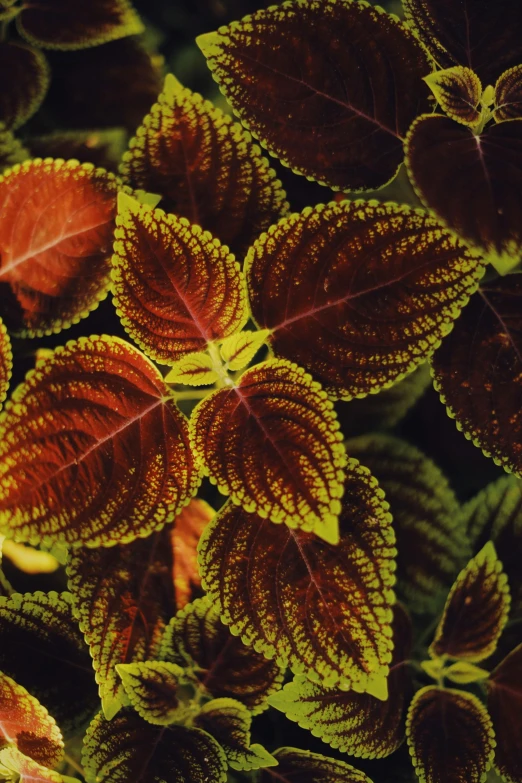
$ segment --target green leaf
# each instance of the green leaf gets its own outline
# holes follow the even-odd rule
[[[222,341],[220,348],[220,353],[221,357],[226,364],[226,369],[232,371],[237,371],[242,369],[248,365],[266,341],[269,335],[269,330],[264,329],[257,331],[243,331],[229,337]]]
[[[132,706],[143,719],[152,724],[166,726],[175,722],[182,723],[187,715],[187,710],[178,698],[177,691],[185,678],[183,669],[175,664],[171,663],[155,661],[146,661],[137,663],[119,664],[115,667],[122,680],[123,686]]]
[[[0,750],[0,774],[5,770],[15,775],[16,783],[78,783],[78,779],[73,779],[67,776],[63,776],[59,773],[40,764],[22,753],[16,747],[8,747]]]
[[[187,355],[173,364],[169,372],[164,379],[166,383],[194,386],[210,385],[215,383],[219,380],[219,376],[213,368],[213,363],[208,353],[196,352]]]
[[[343,761],[335,760],[316,753],[289,747],[283,747],[273,752],[278,764],[277,769],[273,771],[269,768],[263,771],[260,779],[262,783],[294,783],[298,781],[302,783],[372,783],[370,779],[362,772]]]
[[[444,676],[450,680],[451,682],[464,685],[484,680],[489,677],[489,672],[468,661],[457,661],[450,666],[444,669]]]
[[[12,362],[13,358],[12,354],[11,343],[7,330],[2,320],[0,318],[0,411],[7,394],[12,371]]]
[[[423,79],[429,86],[443,111],[451,118],[458,122],[471,127],[475,126],[479,123],[481,118],[480,101],[482,93],[482,85],[478,76],[469,68],[461,66],[455,66],[450,68],[433,72]]]
[[[6,169],[25,160],[30,157],[30,153],[17,138],[13,135],[11,131],[6,128],[4,124],[0,122],[0,175]]]

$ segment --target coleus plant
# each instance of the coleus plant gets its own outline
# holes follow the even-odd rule
[[[514,643],[496,667],[486,668],[508,619],[509,591],[518,596],[518,527],[502,508],[501,488],[462,511],[439,471],[410,445],[385,436],[345,440],[333,406],[400,388],[429,359],[436,387],[462,432],[515,476],[520,475],[520,356],[518,320],[520,233],[519,95],[520,29],[507,13],[512,3],[405,1],[406,22],[357,0],[291,0],[200,38],[211,70],[248,130],[290,169],[336,191],[373,191],[393,179],[403,161],[425,209],[371,200],[339,200],[291,214],[282,185],[247,130],[171,76],[123,156],[119,177],[75,160],[35,159],[14,165],[0,180],[1,393],[6,397],[12,365],[11,339],[42,338],[80,322],[110,293],[127,337],[91,334],[36,353],[35,367],[12,393],[0,420],[0,532],[11,540],[54,550],[66,562],[68,591],[15,593],[4,578],[0,606],[1,733],[0,774],[6,779],[64,781],[63,744],[84,735],[82,770],[88,783],[226,780],[247,774],[255,778],[360,783],[370,780],[345,760],[291,747],[271,751],[251,738],[253,716],[271,704],[343,752],[368,758],[391,754],[407,736],[416,773],[426,783],[484,780],[493,762],[507,781],[520,781],[520,648]],[[408,613],[395,599],[395,589],[415,616],[437,618],[442,595],[461,568],[429,647],[417,637],[413,654]],[[216,515],[198,494],[204,475],[228,498]],[[45,663],[44,678],[29,662],[35,648]],[[515,630],[521,606],[515,600],[511,618]],[[296,677],[280,691],[287,667]],[[455,733],[450,744],[444,715]]]

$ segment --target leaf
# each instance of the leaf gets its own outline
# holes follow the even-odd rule
[[[475,71],[484,85],[494,84],[497,77],[507,68],[522,62],[522,21],[518,15],[519,6],[517,0],[504,0],[494,4],[486,0],[459,0],[404,0],[403,4],[407,21],[411,24],[440,67],[447,68],[457,65],[466,66]]]
[[[221,622],[218,610],[206,596],[195,600],[176,615],[168,625],[163,638],[160,654],[161,659],[174,662],[181,666],[195,678],[203,694],[212,697],[231,697],[245,705],[254,716],[266,709],[268,696],[280,687],[284,676],[284,669],[276,661],[267,659],[264,655],[247,646]]]
[[[10,380],[12,372],[12,356],[11,343],[5,326],[0,318],[0,410],[7,395]]]
[[[19,336],[40,336],[61,330],[87,316],[107,294],[110,270],[110,244],[112,235],[117,181],[114,176],[89,164],[79,165],[77,161],[35,159],[16,166],[0,177],[0,276],[1,310],[7,327]]]
[[[242,369],[249,364],[265,342],[269,334],[269,330],[264,329],[257,331],[247,331],[239,332],[223,340],[220,347],[220,353],[221,357],[226,364],[226,369],[230,371],[237,371]]]
[[[2,746],[8,743],[16,747],[19,751],[45,766],[52,768],[62,760],[63,754],[63,739],[60,731],[55,721],[40,702],[12,679],[0,672],[0,742]]]
[[[16,20],[18,31],[30,43],[50,49],[73,49],[96,46],[112,40],[144,32],[144,27],[128,0],[90,0],[88,4],[72,5],[65,0],[32,0],[22,6],[21,11]]]
[[[225,753],[212,737],[200,729],[181,726],[152,726],[130,710],[124,710],[110,722],[104,719],[101,713],[96,716],[88,729],[84,743],[83,764],[87,783],[128,783],[135,779],[138,773],[140,783],[194,783],[227,783],[227,765]]]
[[[432,70],[425,51],[408,28],[395,17],[365,3],[323,2],[316,0],[298,0],[260,11],[213,33],[202,35],[197,40],[215,79],[247,128],[274,155],[295,172],[338,190],[370,190],[382,187],[394,178],[403,159],[402,139],[413,119],[429,107],[426,89],[420,78]]]
[[[167,74],[162,92],[143,121],[123,158],[120,170],[124,180],[133,186],[163,194],[162,208],[203,227],[232,249],[241,259],[254,239],[287,211],[286,197],[279,181],[258,147],[253,144],[250,135],[219,109],[196,93],[182,86],[172,74]]]
[[[451,590],[429,651],[432,657],[442,656],[467,660],[471,662],[478,662],[490,656],[496,648],[498,640],[507,621],[510,604],[510,598],[506,575],[502,572],[502,563],[498,560],[492,542],[488,542],[459,575]]]
[[[168,374],[164,379],[166,383],[187,385],[192,386],[201,386],[213,384],[220,380],[219,376],[215,370],[213,369],[214,365],[210,357],[207,353],[199,352],[188,354],[173,364]]]
[[[519,403],[522,377],[522,321],[521,317],[522,283],[517,275],[484,283],[463,312],[452,332],[432,358],[434,384],[451,418],[455,419],[458,429],[487,455],[507,470],[522,476],[522,417]]]
[[[285,357],[302,365],[322,383],[332,397],[343,398],[362,396],[388,386],[410,372],[430,355],[448,332],[482,275],[481,265],[460,242],[427,213],[404,206],[361,201],[345,201],[306,209],[281,221],[255,242],[247,257],[245,267],[253,317],[259,326],[271,330],[270,343],[275,355]]]
[[[431,73],[424,80],[432,91],[441,109],[452,119],[467,126],[473,127],[479,123],[481,119],[480,101],[482,93],[482,85],[477,75],[469,68],[461,66],[455,66],[444,70]]]
[[[289,747],[283,747],[275,751],[274,755],[278,763],[277,770],[266,769],[261,774],[261,783],[273,783],[274,779],[281,783],[292,783],[297,780],[301,783],[371,783],[370,779],[362,772],[343,761],[332,759],[316,753]]]
[[[37,592],[0,597],[0,669],[24,688],[44,705],[66,735],[78,729],[91,717],[98,704],[89,655],[74,617],[72,609],[72,596],[68,593],[46,593]]]
[[[0,96],[0,120],[6,128],[17,128],[24,124],[37,110],[45,97],[49,85],[50,71],[46,58],[41,52],[25,45],[11,42],[1,41],[0,46],[0,73],[9,74],[9,79],[4,79]]]
[[[429,686],[418,691],[413,700],[408,714],[407,737],[413,764],[420,783],[483,783],[492,764],[495,744],[494,734],[490,718],[484,706],[474,695],[460,691]]]
[[[324,686],[367,692],[385,700],[385,681],[392,656],[391,628],[395,563],[394,537],[388,506],[376,481],[367,469],[349,460],[340,524],[340,542],[334,546],[312,535],[275,525],[228,503],[205,530],[199,545],[199,561],[203,587],[233,633],[241,636],[244,643],[290,667],[295,674],[302,673]]]
[[[11,772],[16,773],[16,779],[18,783],[74,783],[74,779],[64,776],[53,770],[39,764],[19,751],[14,747],[5,747],[0,752],[0,768],[5,768]]]
[[[132,706],[143,719],[152,724],[166,726],[176,721],[179,716],[181,722],[186,711],[177,696],[177,690],[184,677],[183,669],[175,664],[156,661],[117,664],[116,669],[121,678],[123,686]]]
[[[3,543],[3,547],[2,554],[10,560],[16,568],[28,574],[54,573],[59,568],[60,564],[54,555],[48,552],[44,551],[6,539]]]
[[[522,65],[517,65],[504,72],[498,79],[495,85],[494,104],[493,116],[497,122],[522,117]]]
[[[19,540],[44,540],[92,546],[109,546],[149,535],[171,521],[195,492],[200,480],[189,451],[187,422],[176,406],[157,369],[138,350],[118,337],[93,337],[73,341],[55,350],[51,359],[38,365],[14,393],[0,421],[0,528]]]
[[[487,679],[489,676],[489,672],[467,661],[458,661],[444,669],[444,676],[454,683],[461,684],[468,684]]]
[[[110,720],[122,706],[123,689],[114,665],[141,661],[157,657],[162,633],[174,610],[173,550],[170,541],[172,530],[166,528],[144,539],[140,538],[129,544],[95,549],[84,548],[72,551],[68,565],[69,587],[75,598],[75,608],[81,628],[90,647],[104,713]]]
[[[302,675],[298,675],[280,691],[272,695],[269,700],[270,705],[280,710],[291,720],[334,748],[353,756],[367,758],[380,758],[390,755],[401,745],[405,737],[405,716],[413,692],[411,676],[408,671],[407,661],[412,645],[412,630],[409,616],[400,604],[396,604],[394,615],[394,648],[388,680],[388,700],[383,702],[368,694],[329,688],[312,682]]]
[[[467,563],[471,555],[464,519],[457,499],[446,478],[435,464],[413,445],[389,435],[375,434],[348,440],[345,444],[348,453],[370,469],[384,491],[393,517],[398,550],[397,565],[398,589],[411,611],[421,613],[437,609],[461,568]]]
[[[43,135],[29,137],[26,142],[30,148],[32,157],[48,157],[69,159],[73,158],[83,163],[87,162],[110,171],[117,171],[118,164],[125,148],[126,134],[123,128],[110,128],[112,129],[88,130],[58,131]]]
[[[417,194],[424,204],[433,210],[445,224],[478,249],[486,261],[494,265],[501,274],[505,274],[518,264],[522,250],[521,209],[517,194],[522,186],[522,120],[513,120],[487,126],[479,135],[446,117],[433,114],[420,116],[410,128],[405,144],[408,174]]]
[[[0,174],[7,168],[11,167],[18,163],[22,162],[31,156],[22,144],[4,124],[0,122]]]
[[[332,404],[320,386],[298,366],[287,361],[269,360],[245,371],[236,385],[215,391],[200,402],[193,412],[190,422],[190,434],[193,453],[207,475],[223,494],[231,495],[233,501],[273,522],[315,533],[331,543],[338,542],[338,517],[343,488],[345,453]]]
[[[182,609],[192,599],[195,590],[199,588],[201,584],[197,563],[197,545],[204,529],[215,515],[214,509],[202,499],[194,498],[177,516],[170,531],[170,535],[174,561],[174,580],[175,602],[178,609]]]
[[[255,770],[266,767],[277,766],[278,762],[262,745],[256,744],[250,745],[250,730],[252,718],[251,714],[245,706],[236,700],[228,698],[220,698],[209,702],[202,707],[194,722],[196,726],[206,731],[217,740],[226,753],[228,764],[233,770]]]
[[[522,776],[522,757],[520,753],[520,743],[522,739],[522,644],[507,655],[491,674],[488,680],[487,706],[496,734],[495,766],[506,783],[518,783]]]
[[[186,219],[166,214],[160,210],[151,210],[125,194],[120,194],[118,201],[119,209],[116,225],[112,275],[116,308],[126,330],[150,357],[163,363],[171,364],[188,354],[206,349],[209,342],[226,337],[244,326],[249,316],[244,280],[239,266],[227,248],[198,226],[190,225]]]

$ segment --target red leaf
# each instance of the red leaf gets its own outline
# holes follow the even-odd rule
[[[24,45],[2,41],[0,45],[0,73],[4,74],[2,89],[0,93],[0,120],[8,128],[16,128],[22,125],[36,112],[44,98],[49,85],[50,73],[47,61],[43,54],[37,50]]]
[[[74,779],[69,777],[65,778],[59,773],[39,764],[21,753],[15,748],[11,746],[3,749],[0,753],[0,767],[16,774],[16,779],[18,783],[73,783]]]
[[[2,529],[20,540],[44,539],[93,546],[127,543],[139,536],[143,537],[169,523],[195,492],[200,479],[189,450],[187,421],[176,406],[158,371],[138,350],[119,338],[92,337],[79,339],[55,350],[50,359],[40,362],[14,394],[0,420],[0,505]]]
[[[408,27],[395,17],[365,3],[328,2],[297,0],[278,7],[261,10],[239,22],[200,37],[197,42],[208,60],[208,64],[233,107],[253,134],[267,149],[295,171],[336,189],[352,190],[377,189],[393,179],[403,159],[402,139],[415,116],[429,109],[428,92],[421,78],[433,70],[424,50]]]
[[[213,517],[215,512],[204,500],[193,499],[186,508],[179,513],[170,532],[170,538],[173,552],[174,570],[175,603],[178,609],[183,608],[194,597],[194,592],[201,584],[197,563],[197,546],[203,530]]]
[[[488,696],[487,705],[496,735],[495,766],[506,782],[510,783],[519,783],[522,779],[522,756],[520,752],[522,745],[522,645],[518,645],[495,669],[488,680]]]
[[[7,395],[12,367],[12,355],[10,339],[4,324],[0,318],[0,409]]]

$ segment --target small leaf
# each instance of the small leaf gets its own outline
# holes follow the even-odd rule
[[[84,740],[83,763],[87,783],[131,783],[139,773],[139,783],[211,783],[226,783],[228,767],[224,751],[210,735],[200,729],[175,725],[169,726],[155,726],[146,722],[132,710],[125,710],[109,722],[99,713],[91,723]]]
[[[333,406],[320,386],[298,366],[287,361],[270,360],[246,370],[236,385],[215,391],[197,405],[190,420],[191,442],[194,454],[220,492],[232,495],[232,500],[251,512],[256,511],[260,516],[307,532],[312,531],[325,540],[334,543],[338,541],[338,517],[343,489],[345,454]]]
[[[226,753],[228,764],[232,769],[248,771],[273,766],[277,766],[278,762],[264,747],[258,744],[250,745],[250,730],[252,718],[251,714],[245,706],[236,700],[228,698],[220,698],[209,702],[204,705],[194,721],[194,725],[206,731],[217,740]]]
[[[410,128],[405,145],[408,174],[417,194],[424,204],[435,212],[445,224],[478,249],[486,261],[494,265],[501,274],[505,274],[518,264],[522,253],[522,206],[517,195],[522,187],[522,120],[518,119],[487,126],[478,136],[472,130],[441,115],[432,114],[419,117]]]
[[[522,413],[520,403],[522,391],[522,282],[519,275],[494,280],[482,285],[463,312],[454,329],[432,358],[434,384],[451,418],[455,419],[458,428],[488,456],[507,470],[522,476]]]
[[[388,700],[383,702],[368,694],[329,688],[312,682],[302,675],[298,675],[280,691],[272,695],[269,700],[270,705],[282,711],[289,719],[298,723],[300,727],[307,729],[332,747],[354,756],[373,758],[381,758],[391,754],[401,745],[405,737],[405,716],[413,691],[411,675],[409,674],[406,660],[411,652],[412,640],[411,622],[405,609],[396,603],[394,621],[394,649],[388,680]]]
[[[214,367],[211,357],[206,353],[199,352],[188,354],[173,364],[168,374],[164,379],[166,383],[196,386],[210,385],[215,383],[219,380],[219,376],[213,368]]]
[[[252,648],[248,647],[221,622],[218,611],[208,598],[204,597],[189,604],[172,619],[164,634],[160,655],[162,659],[174,662],[181,666],[195,678],[204,694],[216,697],[230,697],[241,702],[255,715],[266,709],[268,696],[279,688],[283,680],[284,670],[276,661],[270,660]]]
[[[163,194],[162,208],[185,218],[209,231],[241,258],[254,240],[258,236],[287,211],[288,205],[280,183],[248,133],[219,109],[179,83],[175,77],[168,74],[161,94],[130,143],[129,151],[124,155],[120,170],[125,181],[134,186]]]
[[[522,757],[520,750],[522,739],[522,644],[507,655],[491,674],[487,684],[488,688],[487,707],[496,733],[495,767],[507,783],[518,783],[522,778]]]
[[[59,331],[89,314],[107,294],[110,271],[110,247],[116,203],[117,180],[113,176],[88,164],[79,165],[77,161],[35,159],[16,166],[0,177],[0,273],[1,311],[8,328],[20,336],[39,336]]]
[[[522,65],[517,65],[504,72],[499,78],[495,84],[494,105],[493,116],[497,122],[522,117]]]
[[[226,364],[226,368],[231,371],[237,371],[242,369],[249,364],[265,342],[270,333],[269,330],[264,329],[257,331],[243,331],[230,336],[221,343],[220,350],[221,357]]]
[[[76,49],[95,46],[116,39],[144,32],[144,27],[128,0],[89,0],[87,4],[72,5],[65,0],[32,0],[27,4],[23,4],[21,11],[16,20],[18,31],[24,38],[35,45],[50,49]]]
[[[31,156],[29,152],[13,134],[10,130],[6,129],[5,125],[0,122],[0,174],[6,169],[24,161]]]
[[[365,395],[387,386],[410,372],[430,355],[448,332],[482,276],[481,264],[458,239],[427,213],[407,207],[370,201],[343,202],[309,208],[282,220],[254,243],[246,259],[245,268],[253,316],[258,326],[272,330],[269,340],[276,355],[299,363],[323,384],[332,397],[348,398]]]
[[[471,555],[463,514],[454,493],[440,469],[417,448],[393,436],[375,434],[348,440],[345,444],[348,453],[370,469],[384,491],[393,517],[398,551],[397,564],[398,590],[411,610],[422,613],[438,609],[458,573],[468,561]]]
[[[340,542],[334,546],[312,535],[273,524],[228,502],[205,530],[199,546],[199,559],[203,585],[225,622],[248,645],[290,667],[295,674],[302,673],[325,686],[368,692],[382,699],[386,698],[386,679],[392,654],[391,628],[395,563],[394,534],[382,491],[367,469],[350,459],[340,520]]]
[[[0,121],[8,128],[17,128],[24,124],[37,110],[41,104],[48,89],[50,77],[50,70],[45,56],[38,50],[18,43],[2,41],[0,45],[0,72],[10,77],[4,78],[0,98]]]
[[[444,670],[444,676],[454,683],[461,684],[468,684],[484,680],[489,677],[489,672],[468,661],[457,661]]]
[[[178,717],[182,719],[186,711],[178,699],[177,692],[179,686],[184,677],[184,670],[175,664],[156,661],[149,661],[136,663],[119,664],[115,667],[122,680],[123,686],[132,706],[143,719],[152,724],[166,726],[176,721]]]
[[[5,399],[6,398],[12,371],[12,356],[11,343],[5,326],[0,318],[0,410]]]
[[[161,528],[173,519],[194,493],[200,480],[189,451],[187,421],[176,406],[157,369],[138,350],[118,337],[81,338],[55,350],[50,360],[40,363],[13,395],[0,420],[0,527],[8,535],[27,541],[43,540],[93,546],[127,543]]]
[[[192,599],[195,590],[199,588],[201,584],[197,563],[197,546],[203,530],[215,515],[214,509],[202,499],[195,498],[177,515],[173,527],[169,530],[174,561],[174,578],[175,602],[178,609],[182,608]]]
[[[268,8],[197,39],[215,79],[244,123],[269,151],[294,171],[336,189],[347,190],[378,189],[394,178],[403,159],[402,138],[414,118],[429,107],[426,87],[420,79],[433,69],[423,48],[407,26],[395,17],[365,3],[328,2],[297,0],[277,7]]]
[[[31,151],[30,157],[75,159],[82,163],[90,163],[115,173],[124,150],[127,137],[124,128],[113,128],[111,129],[60,131],[38,136],[30,136],[26,141]]]
[[[186,219],[166,214],[160,210],[151,210],[125,194],[119,193],[119,212],[116,223],[113,263],[113,279],[116,308],[126,330],[151,358],[170,365],[185,355],[206,349],[208,342],[228,336],[244,326],[248,318],[248,307],[243,276],[237,263],[226,247],[198,226],[190,225]]]
[[[7,538],[3,544],[2,554],[8,558],[13,564],[17,568],[25,573],[32,574],[53,573],[59,568],[60,564],[58,560],[49,552],[43,551],[27,545],[20,544]]]
[[[497,558],[493,544],[489,541],[459,575],[456,580],[449,595],[433,641],[430,647],[430,655],[462,659],[472,662],[478,662],[490,656],[496,648],[498,640],[507,621],[510,603],[509,589],[506,576],[502,570],[502,565]]]
[[[473,127],[479,123],[481,118],[481,111],[479,106],[482,93],[482,84],[477,75],[469,68],[461,66],[455,66],[444,70],[431,73],[424,80],[432,91],[441,109],[452,119],[465,125]]]
[[[343,761],[335,760],[316,753],[284,746],[275,751],[274,756],[278,763],[277,770],[265,769],[261,774],[260,783],[294,783],[298,781],[302,783],[371,783],[370,779],[362,772]]]
[[[0,672],[0,745],[8,743],[16,747],[22,753],[47,767],[53,768],[63,759],[63,741],[61,733],[55,721],[42,704],[25,689],[8,676]]]
[[[420,783],[483,783],[493,761],[495,742],[491,721],[485,707],[475,696],[458,690],[444,689],[429,686],[417,692],[410,707],[407,724],[407,737],[413,764]]]
[[[4,768],[12,773],[16,773],[16,777],[17,783],[74,783],[74,779],[64,776],[53,770],[41,765],[22,753],[14,747],[6,747],[0,751],[0,768]]]

